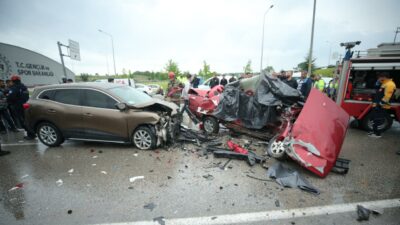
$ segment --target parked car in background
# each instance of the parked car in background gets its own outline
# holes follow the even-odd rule
[[[201,83],[198,88],[204,90],[210,90],[210,82],[213,77],[211,77],[204,81],[204,83]],[[225,75],[225,77],[228,81],[229,84],[229,79],[233,76],[231,75]],[[222,75],[216,77],[219,79],[219,82],[222,78]],[[237,81],[238,79],[238,77],[234,77],[236,78]]]
[[[148,86],[144,84],[140,83],[136,83],[135,86],[136,89],[145,93],[149,95],[152,93],[152,89]]]
[[[147,86],[151,89],[151,93],[149,94],[154,95],[158,94],[162,95],[164,94],[164,90],[163,89],[160,85],[156,84],[148,84]]]
[[[177,115],[177,106],[168,102],[153,98],[132,87],[120,84],[96,82],[82,83],[42,86],[35,89],[30,99],[24,106],[27,126],[37,133],[39,140],[44,144],[51,147],[60,145],[67,139],[78,140],[123,143],[133,143],[138,149],[151,149],[170,142],[179,129],[179,123]]]

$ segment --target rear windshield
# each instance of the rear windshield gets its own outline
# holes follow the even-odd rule
[[[152,98],[148,95],[129,86],[120,86],[122,87],[118,87],[109,89],[110,92],[115,95],[122,99],[125,103],[133,105],[140,104],[148,102],[152,100]]]

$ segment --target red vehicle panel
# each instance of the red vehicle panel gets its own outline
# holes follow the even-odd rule
[[[346,133],[350,116],[334,102],[321,92],[313,88],[301,112],[293,126],[291,135],[292,139],[291,143],[293,147],[291,151],[287,151],[288,155],[309,170],[321,177],[325,177],[330,171],[335,164],[341,149]]]

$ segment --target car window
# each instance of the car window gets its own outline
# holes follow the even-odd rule
[[[83,100],[83,106],[95,107],[99,108],[116,109],[115,104],[118,102],[109,96],[101,92],[94,90],[84,90],[85,96]]]
[[[122,99],[125,103],[135,105],[135,104],[139,104],[151,101],[152,99],[150,96],[138,90],[129,86],[120,86],[122,87],[118,87],[109,89],[110,92],[115,95]]]
[[[78,89],[59,89],[55,91],[54,97],[54,101],[55,101],[66,104],[76,105],[80,105],[80,101],[81,97],[80,95],[81,91]]]
[[[39,99],[54,100],[54,96],[56,91],[54,90],[45,90],[47,91],[43,91],[38,97]]]

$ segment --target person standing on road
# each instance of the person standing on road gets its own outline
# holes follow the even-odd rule
[[[322,79],[320,75],[315,75],[314,80],[314,88],[318,89],[319,91],[323,92],[325,88],[325,83],[323,79]]]
[[[235,76],[233,74],[232,77],[229,79],[229,83],[235,82],[236,80]]]
[[[311,79],[307,77],[307,72],[302,70],[300,79],[298,81],[298,86],[297,88],[305,98],[306,100],[311,90],[312,86],[312,81]]]
[[[293,71],[287,71],[286,74],[286,78],[284,80],[285,83],[287,84],[291,87],[295,89],[297,89],[298,85],[297,81],[293,79]]]
[[[220,85],[221,85],[225,86],[228,82],[225,76],[226,75],[223,75],[221,80],[220,81]]]
[[[382,131],[377,128],[385,121],[385,117],[389,116],[387,111],[390,109],[390,101],[396,89],[395,83],[390,79],[390,75],[386,72],[381,72],[378,76],[379,88],[376,93],[373,100],[371,112],[372,114],[373,130],[367,134],[371,137],[377,138],[381,138],[381,133]]]
[[[218,78],[216,73],[214,73],[214,77],[211,79],[210,84],[209,83],[211,89],[216,86],[220,84],[219,79],[220,78]]]
[[[29,93],[27,88],[21,81],[20,77],[17,75],[12,75],[10,80],[14,83],[13,84],[10,88],[7,97],[7,101],[10,106],[11,112],[15,115],[16,121],[17,119],[27,133],[27,136],[24,137],[24,139],[29,140],[33,140],[36,136],[34,132],[27,128],[25,124],[25,120],[23,104],[27,102],[29,98]]]
[[[194,74],[192,80],[192,82],[191,83],[193,88],[198,88],[198,87],[200,83],[200,79],[196,76],[198,75]]]
[[[7,98],[5,94],[5,85],[3,80],[0,80],[0,134],[5,134],[7,131],[6,127],[3,123],[3,119],[4,119],[10,129],[10,131],[15,132],[19,132],[16,127],[13,120],[12,120],[10,115],[8,111],[8,107]]]
[[[191,85],[191,78],[192,78],[190,74],[188,73],[186,76],[186,82],[184,83],[184,87],[182,91],[182,96],[181,96],[184,101],[184,104],[180,111],[180,115],[181,114],[185,111],[189,116],[196,124],[199,122],[195,116],[193,115],[189,109],[189,93],[188,93],[190,89]]]

